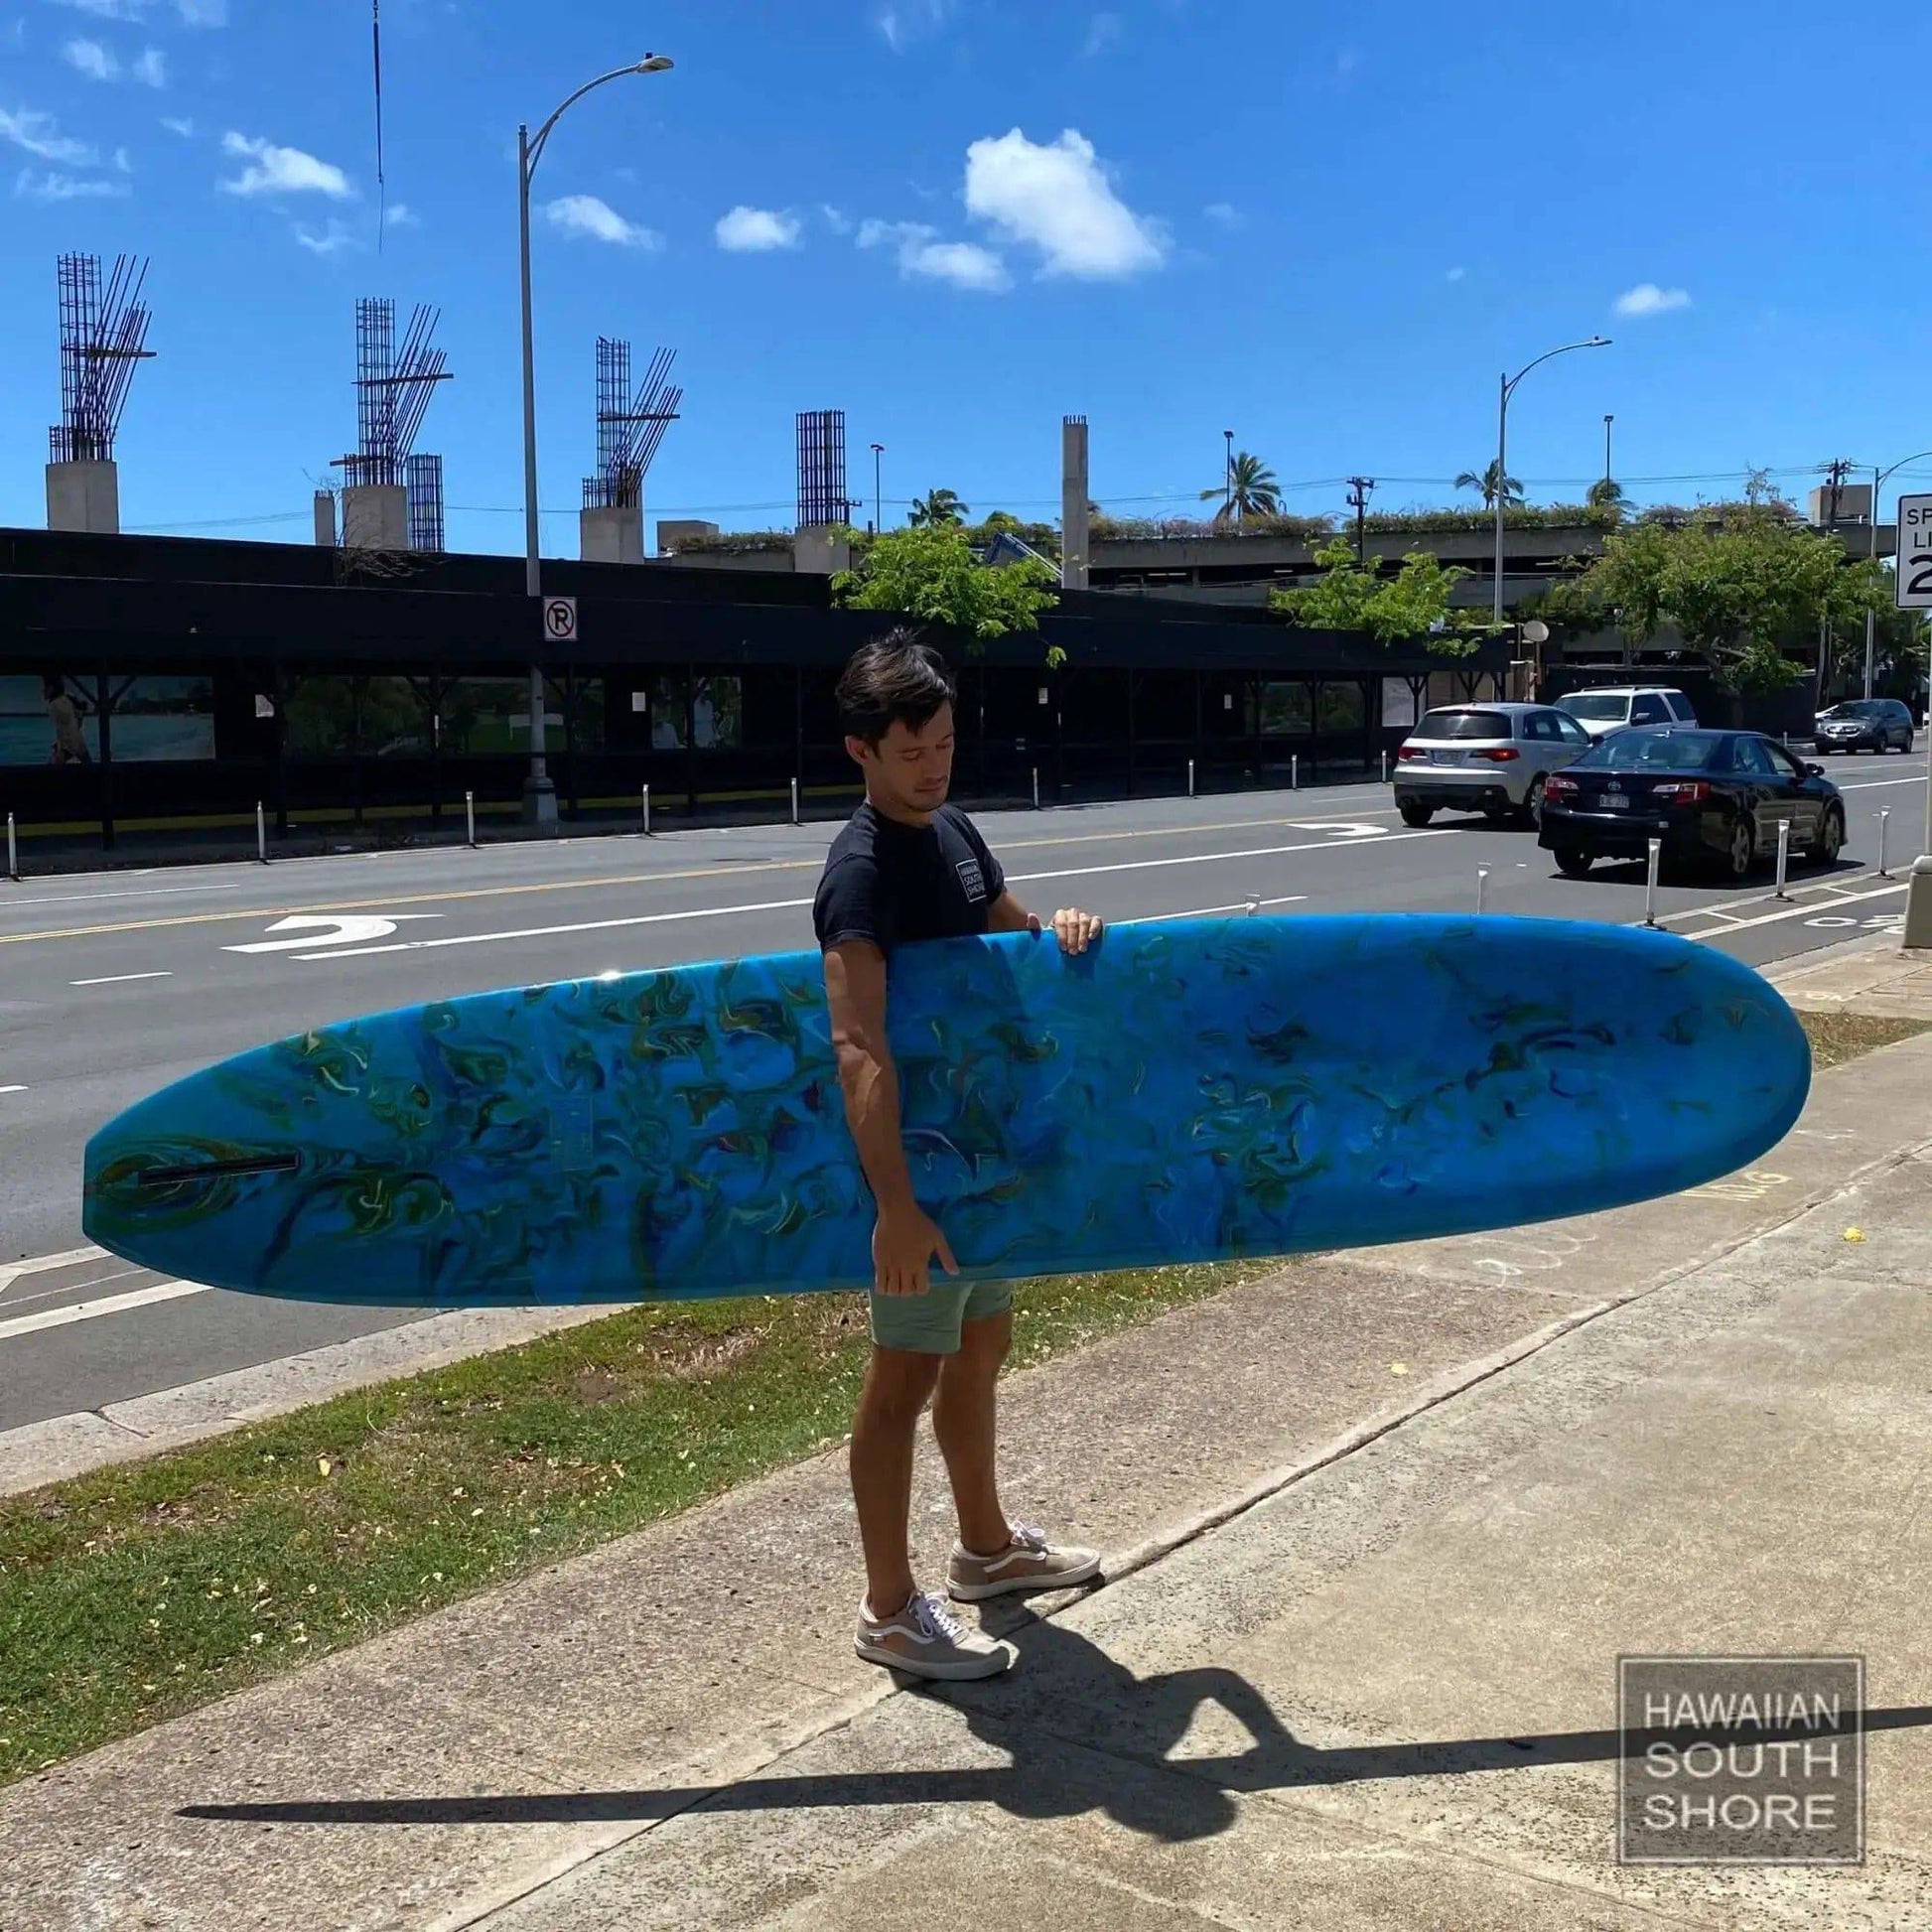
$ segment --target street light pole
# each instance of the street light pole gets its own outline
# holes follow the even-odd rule
[[[1603,417],[1605,433],[1605,451],[1603,477],[1605,483],[1612,481],[1611,439],[1613,415],[1607,412]]]
[[[883,533],[883,502],[881,479],[882,475],[881,462],[884,450],[883,444],[875,442],[870,446],[875,458],[875,533]]]
[[[1506,499],[1506,427],[1508,403],[1515,388],[1533,368],[1557,355],[1579,349],[1609,345],[1609,339],[1594,336],[1586,341],[1563,345],[1546,352],[1527,364],[1513,378],[1504,371],[1500,378],[1497,458],[1494,482],[1494,576],[1492,610],[1493,622],[1499,627],[1503,621],[1504,515]]]
[[[594,88],[626,75],[666,71],[674,65],[668,57],[647,54],[643,60],[602,74],[575,90],[530,137],[526,123],[518,126],[518,172],[524,490],[525,502],[525,590],[530,603],[530,622],[541,626],[541,581],[534,376],[530,226],[530,192],[533,173],[549,135],[565,111]],[[523,817],[527,824],[554,825],[557,814],[554,784],[547,773],[544,673],[542,662],[534,657],[529,670],[530,769],[523,788]]]
[[[1932,451],[1914,454],[1880,471],[1874,466],[1871,500],[1868,510],[1868,559],[1876,560],[1876,537],[1880,489],[1885,480],[1907,464],[1932,456]],[[1868,610],[1865,617],[1863,696],[1868,699],[1872,696],[1875,679],[1875,614]],[[1932,817],[1928,817],[1928,850],[1932,850]]]
[[[1223,521],[1232,521],[1233,515],[1232,490],[1233,462],[1232,447],[1234,432],[1230,429],[1224,429],[1224,496]]]

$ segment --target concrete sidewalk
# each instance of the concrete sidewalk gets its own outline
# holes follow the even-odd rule
[[[1014,1926],[1903,1926],[1932,1918],[1932,1657],[1921,1604],[1932,1566],[1926,1440],[1932,1418],[1931,1037],[1822,1076],[1800,1128],[1762,1168],[1667,1201],[1544,1228],[1322,1258],[1012,1380],[1005,1399],[1009,1507],[1111,1552],[1105,1587],[1017,1622],[1024,1667],[998,1684],[907,1695],[850,1658],[857,1576],[841,1457],[823,1456],[664,1524],[0,1793],[0,1928],[255,1927],[925,1926],[958,1897]],[[1612,1863],[1615,1655],[1639,1651],[1863,1652],[1874,1727],[1865,1867],[1621,1868]],[[949,1525],[928,1453],[914,1510],[924,1576],[936,1575]]]

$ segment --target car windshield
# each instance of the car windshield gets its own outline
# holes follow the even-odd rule
[[[1709,767],[1724,740],[1720,734],[1684,731],[1638,732],[1620,733],[1601,742],[1572,767],[1638,771],[1659,770],[1697,770]]]
[[[1568,696],[1561,700],[1559,707],[1575,718],[1601,722],[1622,720],[1627,714],[1629,703],[1627,696],[1582,693]]]
[[[1826,719],[1869,719],[1885,715],[1885,706],[1875,701],[1859,700],[1846,702],[1832,707],[1822,714]]]
[[[1428,712],[1415,730],[1414,737],[1424,740],[1508,740],[1513,736],[1511,722],[1507,715],[1492,711],[1453,709],[1441,709]]]

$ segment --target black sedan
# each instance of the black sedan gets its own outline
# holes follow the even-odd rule
[[[1894,748],[1908,753],[1914,748],[1913,714],[1897,699],[1860,699],[1843,702],[1817,715],[1814,729],[1816,746],[1821,754],[1868,749],[1881,755]]]
[[[1744,880],[1758,861],[1776,850],[1779,823],[1789,822],[1792,851],[1825,866],[1835,862],[1846,840],[1842,795],[1815,764],[1800,762],[1780,743],[1755,733],[1677,727],[1625,730],[1606,739],[1547,782],[1539,841],[1566,875],[1583,876],[1596,858],[1644,858],[1650,838],[1661,839],[1664,859],[1717,861],[1731,879]]]

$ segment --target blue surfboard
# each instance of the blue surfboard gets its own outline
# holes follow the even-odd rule
[[[1384,915],[1168,921],[1112,929],[1088,955],[1066,958],[1049,935],[951,940],[900,949],[891,964],[890,1025],[914,1191],[943,1227],[967,1278],[1015,1278],[1395,1242],[1574,1215],[1690,1187],[1750,1163],[1796,1122],[1810,1082],[1807,1039],[1778,994],[1741,963],[1668,935],[1592,924],[1509,918]],[[871,1199],[846,1126],[817,954],[796,952],[472,996],[334,1025],[232,1058],[160,1091],[103,1127],[86,1150],[84,1227],[104,1248],[166,1274],[222,1287],[318,1301],[441,1307],[658,1300],[857,1288],[870,1282]]]

